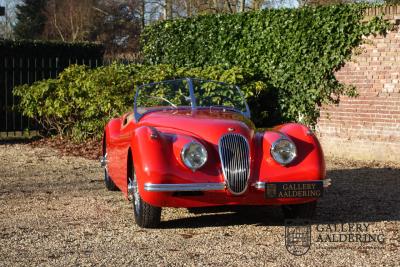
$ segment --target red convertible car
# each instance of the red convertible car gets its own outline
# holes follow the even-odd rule
[[[138,87],[135,96],[134,110],[110,121],[105,127],[103,141],[103,156],[100,161],[105,170],[105,184],[108,190],[120,190],[133,204],[133,210],[136,223],[142,227],[156,227],[160,222],[162,207],[184,207],[189,208],[213,206],[242,205],[281,205],[286,217],[310,218],[315,213],[317,199],[321,197],[324,189],[330,185],[330,180],[325,178],[325,166],[323,153],[317,139],[311,130],[302,124],[290,123],[277,126],[264,132],[257,132],[254,125],[251,121],[249,108],[241,92],[237,86],[211,81],[186,78],[149,84]]]

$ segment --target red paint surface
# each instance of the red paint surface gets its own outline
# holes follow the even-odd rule
[[[233,196],[227,190],[204,192],[204,196],[174,196],[169,192],[158,193],[144,191],[144,183],[215,183],[224,181],[219,157],[217,144],[221,136],[229,132],[228,128],[234,128],[233,133],[239,133],[249,140],[251,157],[251,164],[250,185],[258,181],[268,182],[319,180],[325,178],[325,166],[323,154],[318,141],[314,135],[309,133],[309,129],[303,125],[291,123],[278,126],[271,130],[264,133],[256,133],[253,123],[240,114],[232,112],[219,110],[199,110],[195,111],[181,110],[169,110],[149,113],[142,117],[139,122],[132,121],[125,126],[121,125],[126,114],[119,119],[111,120],[105,128],[106,143],[109,163],[109,173],[115,183],[126,196],[127,194],[128,154],[132,153],[135,171],[138,179],[139,191],[143,200],[155,206],[188,207],[195,207],[219,205],[273,205],[301,203],[316,200],[311,198],[295,199],[265,199],[264,192],[249,186],[245,194],[238,196]],[[206,147],[208,154],[208,160],[202,168],[194,172],[186,167],[180,159],[180,153],[183,146],[194,139]],[[296,145],[298,155],[294,162],[287,166],[282,166],[275,162],[270,154],[271,144],[282,135],[286,135],[293,140]],[[156,139],[151,138],[152,133],[158,134]]]

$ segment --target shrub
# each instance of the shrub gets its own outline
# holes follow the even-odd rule
[[[268,89],[268,84],[246,68],[234,67],[229,69],[219,66],[212,66],[204,68],[176,68],[170,65],[129,65],[111,64],[113,65],[91,69],[84,66],[74,65],[64,70],[57,79],[51,79],[37,82],[30,86],[25,85],[14,88],[14,94],[20,97],[20,108],[23,114],[38,121],[42,125],[45,132],[70,137],[77,140],[100,137],[104,126],[108,120],[120,114],[133,109],[135,86],[151,82],[186,77],[195,77],[216,80],[239,85],[251,103],[257,103],[258,97],[265,97],[271,99],[268,95],[273,96],[273,92]],[[252,109],[254,122],[264,126],[266,121],[271,122],[275,119],[276,101],[270,100],[271,105],[255,105]]]

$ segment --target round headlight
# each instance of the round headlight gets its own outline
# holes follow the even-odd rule
[[[204,165],[206,163],[207,159],[207,151],[203,145],[199,143],[195,142],[190,142],[184,146],[181,152],[181,157],[183,162],[186,166],[194,171],[198,169]]]
[[[291,141],[287,139],[279,139],[273,143],[271,149],[271,154],[275,161],[282,165],[286,165],[292,162],[296,156],[297,154],[295,144]]]

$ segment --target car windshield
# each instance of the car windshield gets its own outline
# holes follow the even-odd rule
[[[134,109],[137,120],[146,113],[152,111],[174,109],[200,109],[205,108],[210,109],[218,109],[235,111],[249,117],[250,113],[248,107],[240,90],[237,86],[219,82],[197,79],[187,79],[181,79],[159,82],[139,86],[136,92]]]

